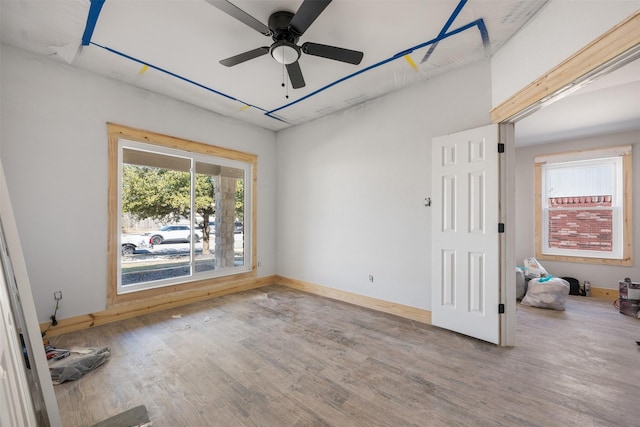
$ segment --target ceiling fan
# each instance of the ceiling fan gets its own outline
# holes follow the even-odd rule
[[[362,61],[363,52],[310,42],[306,42],[300,46],[296,45],[299,39],[329,4],[332,0],[304,0],[296,13],[285,11],[274,12],[269,18],[267,26],[233,4],[225,0],[205,0],[210,4],[264,35],[272,38],[273,42],[270,46],[264,46],[221,60],[220,63],[225,66],[231,67],[269,53],[276,61],[285,66],[293,88],[297,89],[306,86],[298,60],[302,53],[357,65]]]

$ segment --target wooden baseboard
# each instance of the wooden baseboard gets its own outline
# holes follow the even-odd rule
[[[427,324],[431,324],[431,312],[426,310],[374,298],[360,295],[323,286],[281,276],[276,276],[276,283],[284,286],[344,302],[395,315],[423,323]]]
[[[46,336],[50,337],[94,327],[146,314],[160,311],[247,290],[274,284],[278,284],[302,291],[406,318],[423,323],[431,324],[431,312],[426,310],[360,295],[284,277],[275,275],[261,278],[246,279],[221,286],[217,285],[175,294],[161,296],[140,301],[113,306],[103,311],[77,316],[59,320],[55,327],[50,327],[50,322],[40,323],[41,332],[47,330]]]
[[[251,289],[277,284],[321,296],[387,313],[431,325],[431,312],[426,310],[348,292],[281,276],[272,275],[267,277],[244,280],[230,284],[208,288],[202,288],[197,290],[174,295],[167,295],[135,303],[121,305],[102,311],[59,320],[57,326],[49,328],[49,322],[39,324],[41,331],[47,330],[46,336],[50,337],[85,329],[154,312],[160,311]],[[595,298],[601,298],[614,300],[618,298],[618,289],[613,289],[592,287],[591,296]]]
[[[47,330],[46,335],[48,337],[85,329],[154,312],[160,311],[226,295],[269,285],[276,283],[276,276],[268,276],[261,278],[252,278],[219,285],[207,286],[185,292],[166,295],[135,302],[114,306],[102,311],[59,320],[57,326],[49,328],[50,322],[40,324],[41,331]]]
[[[619,290],[617,289],[602,288],[592,287],[591,290],[591,297],[607,299],[614,300],[618,299],[619,295]]]

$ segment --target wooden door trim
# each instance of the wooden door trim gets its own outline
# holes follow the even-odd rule
[[[491,123],[499,123],[511,120],[525,110],[563,90],[577,80],[593,72],[633,49],[640,47],[640,12],[639,10],[583,48],[494,108],[491,112]]]

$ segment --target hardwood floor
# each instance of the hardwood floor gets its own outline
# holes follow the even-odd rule
[[[640,320],[619,314],[609,301],[571,296],[565,312],[518,306],[518,340],[515,348],[502,348],[427,325],[278,286],[270,286],[52,338],[52,344],[59,347],[109,346],[113,354],[107,363],[78,380],[54,387],[65,427],[87,426],[138,405],[145,404],[154,426],[490,426],[631,426],[640,424],[637,407],[640,397],[639,345]]]

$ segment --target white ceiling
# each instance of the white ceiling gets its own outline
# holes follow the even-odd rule
[[[516,123],[516,143],[518,147],[589,136],[640,129],[640,58],[590,83],[565,98],[551,104]]]
[[[359,66],[303,54],[299,61],[306,83],[305,88],[297,89],[283,88],[283,67],[268,54],[232,67],[225,67],[218,61],[246,51],[271,44],[272,40],[203,0],[106,0],[96,19],[90,16],[90,8],[100,3],[87,0],[12,0],[1,2],[0,41],[138,86],[270,129],[277,130],[331,113],[396,90],[453,68],[491,56],[501,46],[545,4],[545,0],[333,0],[299,39],[298,46],[309,41],[364,52],[364,58]],[[231,3],[266,25],[272,12],[283,10],[297,12],[302,0],[233,0]],[[93,27],[94,31],[83,41],[83,33]],[[434,49],[427,61],[421,62],[430,49]]]
[[[310,41],[364,52],[364,58],[358,66],[304,54],[299,61],[306,83],[302,89],[282,88],[284,67],[267,54],[232,67],[225,67],[218,61],[243,52],[271,44],[272,40],[203,0],[106,0],[100,10],[95,8],[101,1],[79,0],[1,0],[0,5],[0,37],[2,42],[177,99],[272,130],[278,130],[314,119],[399,89],[463,65],[490,57],[545,4],[546,0],[340,0],[332,1],[299,40],[298,45]],[[577,113],[587,103],[580,100],[565,108],[574,114],[572,120],[560,120],[551,108],[560,108],[560,102],[516,124],[517,137],[527,144],[540,141],[547,128],[557,135],[566,135],[566,125],[578,126],[578,121],[588,119],[590,125],[606,126],[604,112]],[[635,71],[635,84],[627,81],[623,87],[616,83],[604,89],[610,105],[606,109],[617,121],[638,122],[628,112],[633,111],[639,115],[637,88],[639,72]],[[266,25],[271,13],[282,10],[296,12],[302,0],[232,0],[234,5]],[[614,111],[610,100],[624,98],[627,104],[620,107],[626,115]],[[597,97],[594,91],[581,96]]]

